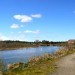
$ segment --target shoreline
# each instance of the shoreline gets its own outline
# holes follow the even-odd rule
[[[10,73],[14,72],[15,73],[15,68],[16,70],[15,65],[18,65],[17,69],[21,68],[19,66],[20,64],[23,69],[25,69],[25,70],[26,71],[23,73],[26,73],[28,71],[30,71],[31,68],[33,72],[33,69],[37,69],[37,71],[40,70],[42,71],[44,69],[44,66],[45,66],[45,70],[48,70],[46,71],[48,72],[44,71],[42,72],[46,72],[46,73],[49,72],[53,73],[56,69],[57,68],[55,64],[54,64],[59,58],[63,56],[62,51],[61,54],[58,54],[61,52],[56,51],[58,52],[55,52],[55,54],[49,54],[47,53],[41,56],[35,57],[36,58],[31,58],[27,63],[17,62],[19,63],[9,64],[9,66],[10,66],[7,72],[11,70],[12,72]],[[43,68],[39,69],[37,68],[39,67],[42,66]],[[20,73],[21,72],[24,71],[21,69]],[[31,73],[34,75],[35,75],[35,73]],[[41,65],[45,65],[43,66]],[[26,68],[27,69],[28,69],[27,71]],[[19,72],[18,70],[17,72]],[[15,75],[17,74],[13,74]],[[59,51],[60,51],[60,50],[59,49]],[[24,66],[26,67],[23,67]],[[11,67],[12,67],[12,68],[11,69]],[[8,75],[9,75],[9,74],[8,73]],[[41,75],[41,74],[40,73],[40,75]]]
[[[0,51],[4,51],[11,50],[23,49],[26,48],[32,48],[41,47],[39,46],[28,46],[30,47],[26,47],[14,48],[8,48],[0,49]],[[53,45],[49,45],[49,46],[53,46],[54,47]],[[56,46],[59,47],[63,47],[61,46]],[[43,47],[43,46],[42,45],[42,47]]]
[[[7,51],[7,50],[17,50],[17,49],[23,49],[23,48],[32,48],[32,47],[34,48],[38,46],[30,46],[30,47],[20,47],[20,48],[5,48],[5,49],[0,49],[0,51]],[[38,47],[39,47],[39,46]]]
[[[49,53],[44,54],[44,55],[33,58],[31,58],[27,63],[17,62],[19,63],[9,64],[8,70],[4,73],[7,75],[11,75],[9,74],[13,75],[11,74],[16,75],[16,71],[18,75],[23,75],[21,74],[27,75],[31,75],[29,74],[34,75],[36,75],[39,71],[39,75],[43,75],[50,74],[56,72],[57,67],[58,68],[56,64],[55,63],[61,59],[63,59],[61,58],[71,54],[75,53],[75,49],[69,50],[69,48],[67,47],[65,47],[58,50],[58,51],[52,54],[47,54]]]

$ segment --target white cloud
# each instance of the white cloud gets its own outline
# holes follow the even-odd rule
[[[34,31],[30,30],[25,30],[24,33],[30,33],[37,34],[41,31],[37,30]]]
[[[0,41],[7,40],[9,39],[5,36],[1,34],[0,35]]]
[[[40,14],[35,14],[30,16],[33,16],[31,17],[37,18],[41,18],[43,16]]]
[[[16,29],[20,27],[18,24],[13,24],[12,23],[11,28]]]
[[[14,15],[13,17],[21,22],[31,22],[33,18],[41,18],[43,16],[40,14],[32,14],[31,16],[25,15]]]
[[[25,31],[21,31],[17,32],[20,34],[29,33],[36,34],[40,33],[40,30],[33,30],[35,31],[31,30],[26,30]]]
[[[21,21],[22,22],[28,22],[32,21],[32,17],[25,15],[14,15],[14,18]]]

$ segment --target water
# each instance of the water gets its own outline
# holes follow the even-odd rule
[[[19,62],[23,62],[26,63],[30,57],[33,57],[42,55],[46,53],[53,53],[59,49],[60,48],[62,47],[52,46],[39,46],[41,47],[30,48],[26,48],[13,50],[0,51],[0,58],[4,60],[3,61],[7,64],[11,64]]]

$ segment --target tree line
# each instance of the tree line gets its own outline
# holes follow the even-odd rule
[[[43,46],[66,46],[67,44],[66,40],[65,42],[56,42],[44,40],[41,41],[37,40],[33,42],[23,41],[15,41],[7,40],[5,41],[0,41],[0,49],[12,49],[26,47],[30,47]]]

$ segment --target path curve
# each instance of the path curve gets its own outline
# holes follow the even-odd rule
[[[49,75],[75,75],[75,52],[74,54],[68,55],[64,57],[63,57],[56,63],[58,68],[57,67],[57,71],[54,73]]]

